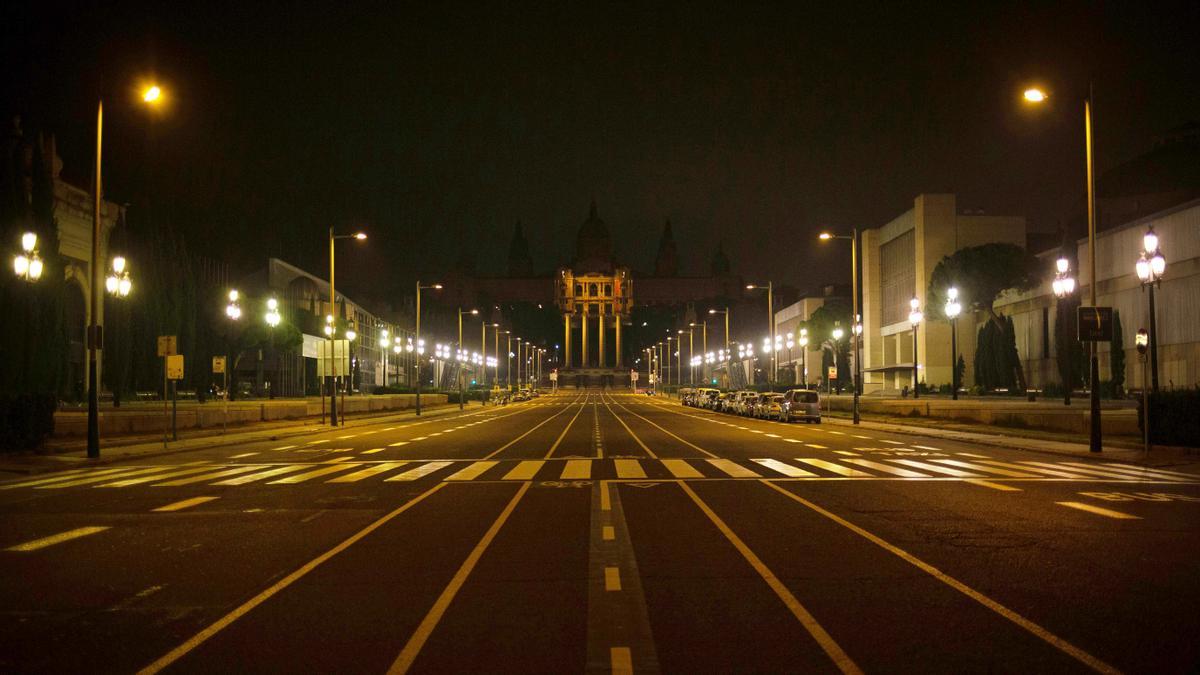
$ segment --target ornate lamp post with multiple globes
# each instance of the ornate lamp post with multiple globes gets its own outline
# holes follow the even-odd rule
[[[1143,237],[1143,248],[1135,267],[1136,272],[1144,290],[1149,289],[1149,345],[1150,387],[1152,392],[1158,392],[1158,370],[1156,324],[1155,287],[1161,286],[1161,278],[1165,272],[1166,262],[1159,247],[1159,239],[1151,226]]]
[[[958,290],[954,286],[947,290],[947,301],[944,308],[944,313],[951,323],[952,373],[952,400],[958,400],[958,393],[960,384],[958,380],[957,331],[957,318],[961,311],[961,306],[958,300]]]
[[[914,297],[910,301],[910,310],[909,319],[913,332],[913,376],[912,374],[914,399],[919,398],[918,332],[919,325],[923,318],[918,298]]]
[[[1073,294],[1076,288],[1076,281],[1070,272],[1070,261],[1064,257],[1059,257],[1056,262],[1056,270],[1055,277],[1052,283],[1052,289],[1055,297],[1061,300]],[[1064,394],[1064,405],[1070,405],[1073,382],[1066,380],[1063,384]]]
[[[32,232],[25,232],[21,238],[22,252],[15,257],[13,263],[14,271],[17,277],[28,282],[35,282],[41,278],[44,268],[44,264],[37,251],[37,235]]]

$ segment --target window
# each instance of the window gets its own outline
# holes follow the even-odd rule
[[[589,293],[588,293],[590,297],[594,297],[598,295],[598,288],[596,283],[590,283],[589,286]]]
[[[604,287],[604,292],[606,296],[611,296],[612,294],[612,284],[605,284]]]
[[[574,294],[575,296],[579,296],[583,294],[583,289],[582,284],[575,284],[575,289]]]
[[[882,326],[887,326],[907,321],[910,310],[909,302],[913,296],[916,285],[915,272],[915,233],[911,230],[880,246],[880,255],[881,301]]]

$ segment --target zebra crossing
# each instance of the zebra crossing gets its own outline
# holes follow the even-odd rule
[[[378,460],[361,457],[342,457],[326,462],[282,463],[194,463],[178,465],[114,467],[65,471],[49,476],[0,483],[0,490],[20,489],[53,490],[81,487],[112,489],[137,486],[150,487],[285,485],[319,482],[338,485],[370,480],[405,483],[428,478],[448,482],[479,482],[625,480],[734,480],[757,479],[832,480],[982,480],[1183,483],[1200,483],[1200,475],[1117,463],[1004,461],[982,458],[977,459],[881,457],[793,458],[653,458],[620,456],[601,458],[575,457],[521,460]]]

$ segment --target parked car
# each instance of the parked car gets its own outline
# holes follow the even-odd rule
[[[761,418],[765,419],[778,419],[781,417],[784,394],[772,394],[767,397],[766,401],[762,406]]]
[[[821,415],[820,396],[817,391],[804,389],[793,389],[786,392],[783,397],[779,417],[780,421],[789,422],[795,419],[799,419],[809,422],[821,423]]]
[[[714,401],[714,410],[727,413],[732,411],[732,405],[735,394],[734,392],[725,392],[719,394],[716,401]]]
[[[693,404],[695,407],[711,408],[713,401],[720,392],[714,388],[699,388],[696,392],[695,398]]]
[[[751,390],[744,390],[740,392],[735,400],[734,411],[738,414],[744,416],[752,415],[753,405],[759,395],[758,392]]]

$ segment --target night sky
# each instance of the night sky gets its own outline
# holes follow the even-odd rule
[[[154,220],[186,230],[191,243],[250,271],[272,254],[325,273],[325,229],[365,227],[372,240],[345,250],[346,291],[404,292],[417,274],[434,279],[465,254],[485,273],[502,273],[513,223],[523,221],[540,271],[568,261],[592,196],[613,233],[618,258],[636,269],[650,269],[664,219],[673,221],[684,273],[706,273],[711,253],[722,240],[737,273],[803,287],[848,280],[848,252],[814,245],[822,224],[876,227],[908,208],[917,192],[957,192],[960,208],[1028,216],[1034,229],[1052,231],[1080,200],[1084,184],[1082,101],[1089,79],[1096,81],[1098,165],[1104,169],[1150,148],[1154,135],[1200,116],[1199,4],[1055,2],[1022,6],[982,3],[860,5],[837,3],[646,9],[605,3],[495,6],[463,3],[384,3],[345,9],[338,3],[100,4],[60,11],[4,9],[2,33],[3,110],[57,134],[68,180],[84,186],[89,181],[96,96],[106,97],[105,188],[110,200],[153,204]],[[152,75],[167,89],[171,106],[150,116],[130,96],[137,81]],[[1052,90],[1052,105],[1034,112],[1021,105],[1020,91],[1034,80]]]

